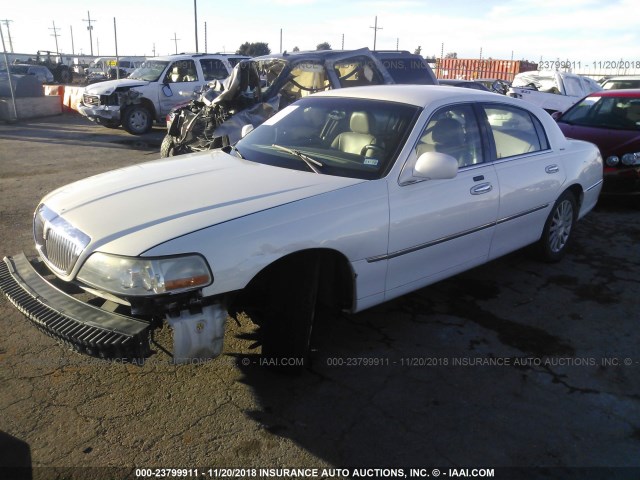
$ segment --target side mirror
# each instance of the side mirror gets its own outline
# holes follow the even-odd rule
[[[167,97],[172,97],[173,95],[173,93],[169,85],[168,84],[164,84],[162,88],[162,90],[163,94]]]
[[[556,111],[551,114],[551,115],[554,120],[558,120],[562,115],[563,112],[559,111]]]
[[[446,179],[452,179],[457,175],[458,169],[458,162],[454,157],[440,152],[425,152],[418,158],[414,167],[413,176],[419,178],[431,180]]]
[[[253,125],[249,124],[245,125],[244,125],[241,130],[241,138],[243,138],[248,134],[254,129]]]

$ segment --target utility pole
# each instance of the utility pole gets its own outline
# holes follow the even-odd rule
[[[120,79],[119,72],[119,58],[118,51],[117,30],[116,19],[114,16],[113,20],[114,26],[114,38],[115,46],[116,66],[115,64],[116,72],[116,79]]]
[[[6,27],[9,44],[11,53],[14,53],[11,36],[10,34],[9,23],[13,21],[14,20],[5,19],[4,20],[0,20],[0,22],[4,23]]]
[[[344,32],[342,35],[341,46],[341,50],[344,50]]]
[[[204,35],[205,45],[205,49],[204,53],[208,53],[207,38],[207,22],[204,22]]]
[[[282,41],[283,37],[282,32],[283,34],[282,28],[280,28],[280,48],[279,52],[282,53],[282,49],[283,43]]]
[[[56,54],[59,55],[60,55],[58,44],[58,36],[61,36],[56,32],[59,30],[55,25],[55,21],[53,21],[53,28],[49,28],[51,31],[52,29],[54,33],[50,35],[55,37],[56,50]]]
[[[374,29],[374,37],[373,50],[376,50],[377,31],[378,30],[382,30],[383,28],[377,26],[377,16],[375,16],[375,22],[373,27],[368,27]]]
[[[181,39],[177,39],[176,37],[176,33],[174,31],[174,38],[170,40],[173,40],[175,44],[175,51],[176,55],[178,53],[177,42],[178,40],[182,40]]]
[[[153,57],[157,56],[156,55],[156,52],[155,43],[154,41],[152,50],[153,52]]]
[[[198,40],[198,31],[197,10],[197,0],[194,0],[194,9],[195,29],[195,46],[196,48],[195,53],[199,53]]]
[[[74,45],[73,30],[72,26],[70,26],[71,43],[72,49],[72,55],[75,55]]]
[[[88,10],[87,15],[88,19],[83,19],[84,22],[88,22],[87,30],[89,31],[91,56],[93,56],[93,50],[92,33],[93,27],[91,23],[96,21],[97,20],[92,20],[90,16],[90,12]]]

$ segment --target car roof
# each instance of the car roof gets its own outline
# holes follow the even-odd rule
[[[367,48],[361,48],[363,49],[351,50],[322,50],[300,51],[293,52],[273,53],[253,58],[254,60],[275,59],[285,59],[293,61],[300,59],[316,60],[323,61],[330,58],[352,53],[357,54],[371,54],[372,52]]]
[[[318,96],[373,99],[407,104],[422,107],[434,102],[452,100],[461,101],[498,101],[524,106],[524,102],[490,92],[456,87],[433,85],[414,85],[396,84],[394,85],[382,85],[337,89],[320,92],[312,96]]]
[[[624,76],[615,76],[606,78],[604,81],[608,81],[615,80],[613,81],[626,80],[640,80],[640,75],[628,75]]]
[[[152,57],[148,57],[147,60],[151,60],[170,61],[181,59],[206,58],[235,57],[233,58],[252,58],[247,56],[238,54],[218,53],[213,54],[207,53],[208,54],[200,53],[181,53],[179,54],[162,56]]]
[[[380,58],[395,58],[400,56],[405,57],[419,58],[424,59],[421,55],[415,54],[408,51],[402,50],[375,50],[371,52],[371,53]]]
[[[594,96],[605,97],[625,97],[640,98],[640,89],[621,89],[617,90],[601,90],[593,92],[588,95],[590,97]]]

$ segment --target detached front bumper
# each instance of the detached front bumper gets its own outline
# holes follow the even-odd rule
[[[104,310],[76,299],[51,284],[36,271],[24,254],[6,258],[0,264],[0,291],[30,320],[39,328],[49,335],[63,341],[82,353],[103,358],[134,359],[147,357],[150,353],[150,334],[151,326],[148,322]]]
[[[78,112],[85,116],[91,120],[95,121],[99,119],[102,119],[110,121],[120,121],[120,106],[88,106],[82,103],[77,106]]]

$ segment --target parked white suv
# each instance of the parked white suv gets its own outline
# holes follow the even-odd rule
[[[86,86],[78,111],[89,119],[110,128],[115,128],[120,125],[131,134],[138,135],[149,132],[154,121],[163,123],[166,116],[173,107],[188,100],[194,91],[206,83],[215,80],[223,80],[229,75],[236,63],[247,57],[239,55],[213,54],[181,54],[161,57],[149,58],[126,79],[108,81]]]

